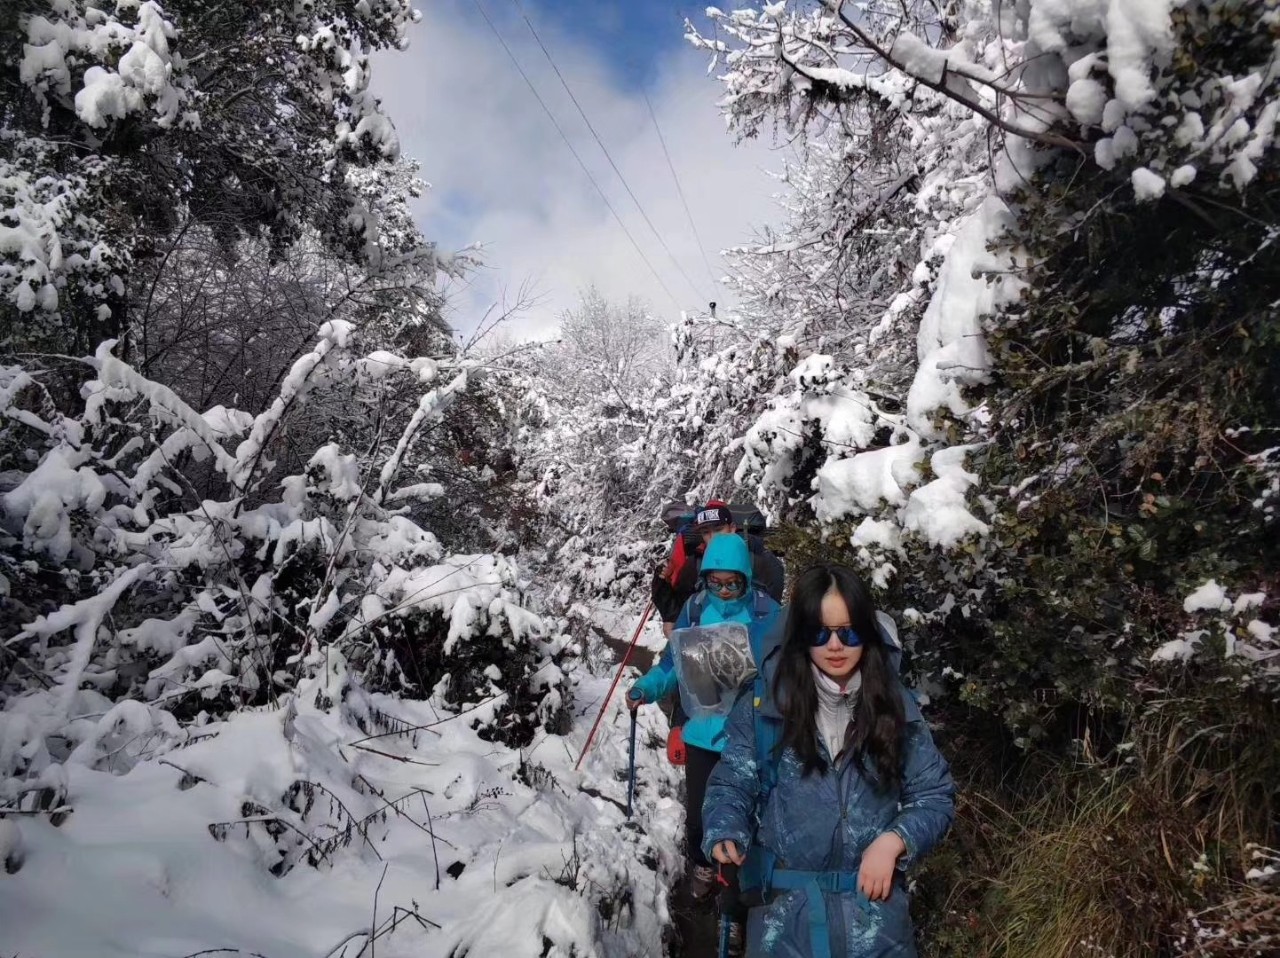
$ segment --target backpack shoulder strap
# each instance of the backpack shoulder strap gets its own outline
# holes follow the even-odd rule
[[[766,715],[761,707],[767,694],[767,683],[762,673],[758,673],[752,681],[753,713],[758,789],[753,828],[757,830],[777,779],[778,757],[777,753],[782,731],[782,721]],[[750,900],[758,898],[763,904],[771,887],[776,857],[754,839],[738,875],[740,891]]]
[[[699,590],[690,599],[688,609],[689,614],[690,626],[695,627],[700,624],[700,619],[705,607],[706,596],[704,591]]]
[[[758,586],[753,589],[753,615],[758,618],[762,618],[768,615],[778,605],[767,592]]]
[[[882,638],[889,649],[890,663],[895,674],[902,672],[903,647],[898,635],[896,623],[891,616],[882,611],[876,611],[876,624]]]
[[[778,749],[782,733],[782,723],[777,719],[767,716],[761,708],[767,694],[767,685],[763,674],[759,672],[753,681],[753,716],[755,744],[755,754],[759,784],[757,807],[762,812],[777,781]]]

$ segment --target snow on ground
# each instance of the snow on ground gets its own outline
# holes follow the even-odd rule
[[[641,613],[630,607],[623,608],[607,603],[599,603],[592,607],[592,621],[604,632],[624,642],[630,641],[640,621]],[[656,612],[650,615],[637,641],[637,647],[655,653],[660,652],[667,640],[662,631],[660,618]]]
[[[611,676],[579,673],[575,726],[567,736],[541,734],[522,752],[480,738],[491,702],[457,715],[426,703],[352,692],[341,705],[317,708],[318,684],[310,681],[281,708],[246,712],[196,730],[189,745],[148,756],[119,776],[68,761],[65,765],[69,813],[56,827],[47,813],[4,818],[11,874],[0,873],[0,954],[36,958],[179,958],[212,948],[272,958],[349,958],[371,954],[369,930],[379,930],[376,951],[381,958],[659,956],[668,891],[681,866],[677,850],[682,826],[675,775],[661,750],[666,720],[654,709],[642,710],[635,822],[625,821],[628,717],[617,696],[581,774],[572,769]],[[92,707],[91,694],[79,694],[74,708]]]
[[[630,606],[621,606],[607,600],[594,600],[590,603],[576,603],[569,612],[570,616],[584,621],[596,637],[610,636],[615,645],[625,646],[632,638],[640,622],[642,611]],[[655,611],[648,619],[637,640],[637,647],[656,654],[665,646],[666,638],[662,632],[660,619]],[[633,654],[633,664],[639,660]]]

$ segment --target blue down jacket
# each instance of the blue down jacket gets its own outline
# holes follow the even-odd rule
[[[763,809],[755,808],[762,786],[757,762],[755,701],[750,689],[740,696],[727,722],[727,743],[709,781],[704,804],[704,852],[709,856],[716,843],[731,839],[744,851],[759,843],[753,854],[772,864],[771,892],[763,906],[751,909],[747,930],[747,958],[916,958],[908,895],[900,869],[889,899],[873,903],[856,889],[861,852],[879,835],[891,829],[900,835],[907,849],[898,864],[904,869],[930,851],[946,833],[954,815],[954,786],[947,763],[937,749],[916,703],[904,686],[902,694],[906,715],[903,786],[891,793],[878,793],[871,784],[876,774],[846,755],[823,775],[802,776],[802,765],[790,748],[777,759],[776,781]],[[765,688],[773,690],[780,649],[776,644],[765,653]],[[781,721],[771,693],[758,704],[764,718]]]

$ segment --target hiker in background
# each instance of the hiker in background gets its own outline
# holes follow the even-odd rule
[[[662,617],[664,633],[670,635],[681,610],[700,585],[701,555],[714,537],[725,534],[739,535],[748,544],[754,583],[777,602],[783,601],[784,571],[781,561],[768,550],[760,537],[740,531],[729,506],[721,500],[712,500],[696,513],[688,529],[681,532],[671,559],[655,572],[651,592],[655,607]]]
[[[766,593],[754,587],[751,554],[744,539],[734,535],[720,535],[710,541],[702,561],[700,576],[704,589],[687,600],[675,624],[678,629],[732,622],[747,625],[753,651],[763,647],[779,612],[778,603]],[[705,899],[715,887],[715,871],[702,849],[701,833],[703,796],[706,784],[725,742],[725,716],[695,716],[686,722],[682,731],[686,755],[686,819],[688,852],[690,860],[690,892],[695,899]],[[652,669],[634,683],[628,695],[629,708],[659,702],[677,691],[677,677],[670,644]]]
[[[914,958],[916,954],[903,869],[920,861],[946,834],[954,814],[952,778],[913,699],[898,678],[896,650],[880,627],[868,589],[850,568],[824,565],[806,570],[794,583],[784,627],[777,630],[774,647],[762,651],[762,668],[750,694],[740,695],[727,723],[727,745],[709,783],[704,806],[704,852],[718,862],[738,865],[742,895],[760,905],[751,909],[747,931],[747,955],[808,958]]]
[[[669,636],[689,595],[680,597],[673,584],[683,578],[687,566],[697,567],[699,556],[704,547],[701,537],[694,530],[694,516],[683,517],[673,516],[663,519],[676,536],[669,557],[655,569],[651,585],[651,601],[661,620],[664,635]]]

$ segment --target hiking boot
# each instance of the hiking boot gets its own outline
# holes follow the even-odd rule
[[[697,902],[705,899],[716,889],[716,870],[710,865],[693,865],[690,874],[689,889],[691,897]]]
[[[730,925],[728,943],[728,955],[732,958],[741,958],[745,953],[745,925],[741,922],[734,922]]]

